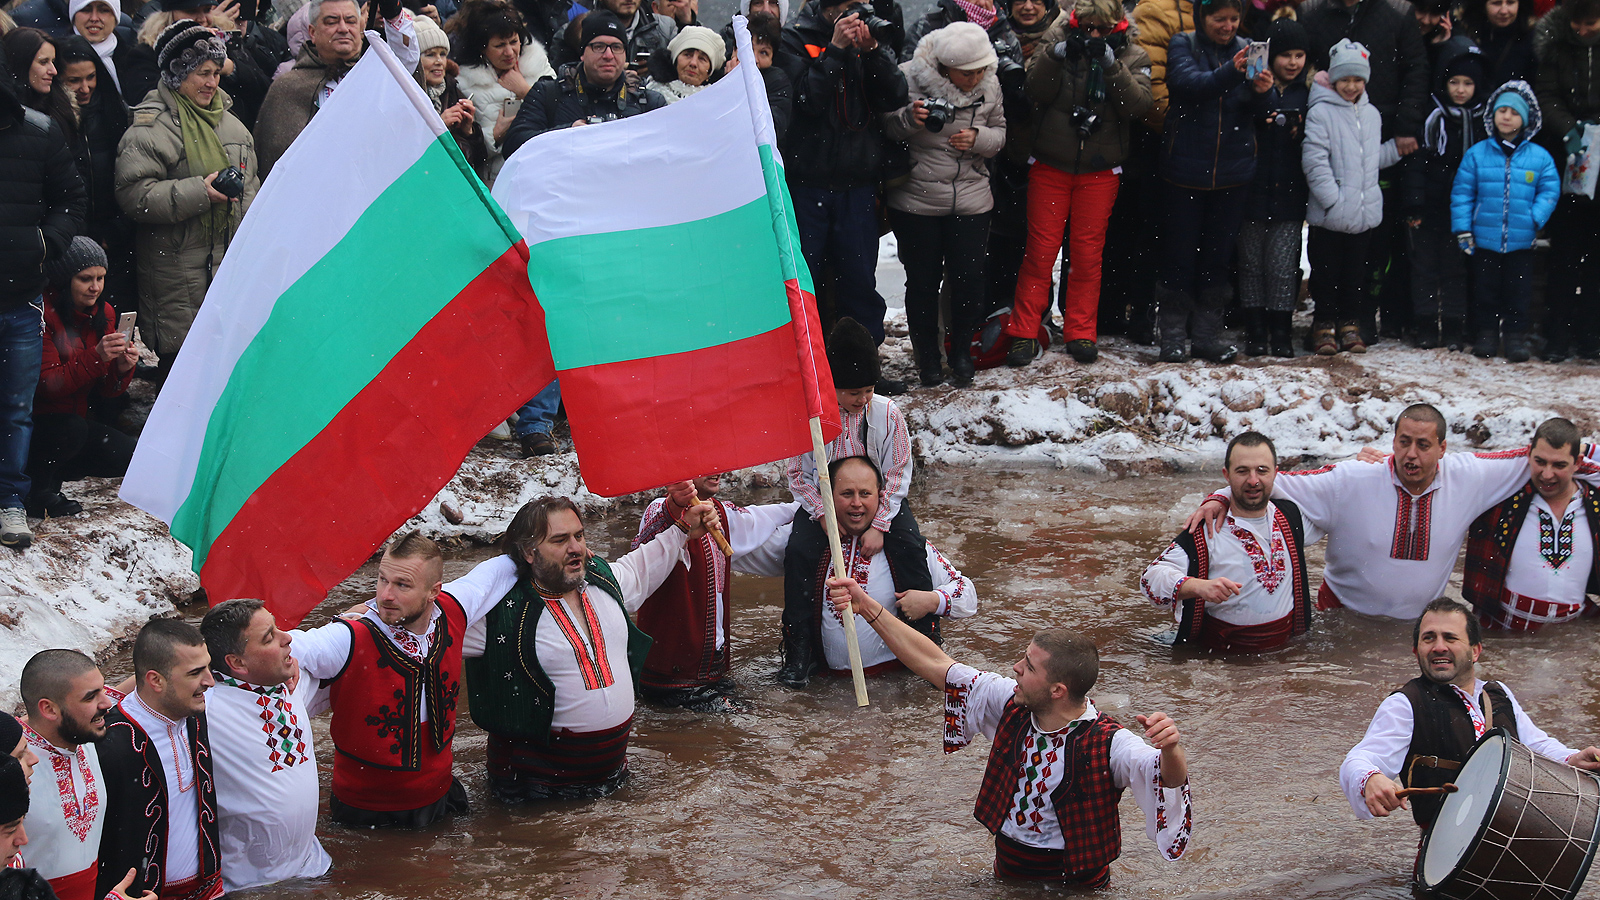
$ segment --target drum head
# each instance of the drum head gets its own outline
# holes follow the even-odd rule
[[[1421,879],[1424,885],[1431,888],[1440,884],[1457,869],[1476,843],[1497,802],[1506,760],[1506,736],[1497,730],[1485,735],[1470,753],[1454,781],[1459,791],[1447,796],[1427,838],[1421,869]]]

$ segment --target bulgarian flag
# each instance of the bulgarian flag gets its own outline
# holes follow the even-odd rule
[[[550,344],[585,484],[594,494],[616,496],[687,478],[787,458],[812,449],[810,419],[820,418],[825,442],[838,436],[838,410],[815,308],[812,283],[802,256],[764,87],[742,18],[734,19],[741,64],[726,77],[692,96],[646,115],[540,134],[513,154],[498,175],[493,193],[528,242],[528,277],[546,312]]]
[[[370,48],[272,171],[231,245],[142,434],[120,495],[170,524],[171,534],[194,550],[193,564],[212,604],[236,597],[264,598],[283,626],[293,626],[446,484],[476,441],[554,377],[540,306],[526,280],[527,248],[470,168],[424,94],[381,39],[369,39]]]

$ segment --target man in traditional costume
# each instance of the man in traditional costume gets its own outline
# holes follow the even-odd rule
[[[1111,864],[1122,852],[1118,804],[1124,790],[1131,790],[1145,815],[1147,834],[1168,861],[1180,858],[1189,844],[1192,820],[1186,757],[1175,722],[1160,712],[1135,717],[1152,743],[1144,742],[1096,708],[1087,696],[1099,674],[1098,651],[1092,642],[1063,628],[1038,631],[1013,669],[1015,679],[961,665],[876,600],[853,579],[829,579],[832,608],[842,611],[848,604],[909,669],[945,691],[945,752],[959,750],[981,732],[994,741],[973,813],[996,837],[995,876],[1097,888],[1108,884]]]
[[[234,599],[211,608],[201,623],[216,681],[208,696],[207,713],[216,778],[223,877],[228,892],[300,877],[317,877],[327,872],[332,862],[315,835],[319,801],[318,773],[311,723],[318,684],[314,679],[299,677],[292,657],[290,634],[276,628],[274,617],[258,599]]]
[[[437,544],[414,530],[392,541],[380,560],[375,595],[360,616],[292,633],[292,651],[303,677],[328,683],[332,712],[330,732],[335,748],[329,816],[334,822],[355,827],[425,827],[445,816],[468,811],[467,795],[452,773],[452,744],[462,673],[462,642],[468,627],[483,616],[494,601],[471,593],[460,596],[442,582],[443,560]]]
[[[1423,795],[1407,798],[1396,795],[1401,787],[1435,787],[1454,780],[1474,742],[1491,728],[1501,728],[1536,753],[1554,761],[1591,771],[1600,771],[1600,748],[1572,749],[1546,734],[1529,719],[1509,687],[1502,682],[1483,682],[1476,677],[1475,666],[1482,652],[1479,625],[1471,610],[1451,598],[1438,598],[1428,604],[1413,627],[1413,649],[1422,673],[1382,701],[1363,739],[1347,754],[1340,768],[1340,784],[1359,820],[1386,816],[1409,803],[1417,826],[1430,828],[1443,803],[1443,796]]]
[[[640,690],[647,699],[665,705],[709,709],[726,707],[734,685],[728,677],[731,657],[731,627],[730,574],[743,569],[745,557],[765,544],[779,528],[793,520],[798,504],[792,502],[742,507],[717,498],[723,476],[715,474],[692,479],[698,501],[712,506],[731,553],[724,554],[710,533],[685,546],[693,565],[677,562],[664,582],[637,609],[637,626],[654,640],[639,676]],[[669,496],[654,500],[645,511],[631,549],[636,549],[672,527],[683,511]]]
[[[211,900],[224,894],[217,828],[216,795],[205,710],[205,693],[213,683],[205,641],[198,630],[178,619],[156,618],[142,627],[133,647],[135,689],[106,715],[107,736],[98,744],[100,766],[105,777],[106,823],[101,836],[96,896],[101,898],[115,887],[131,867],[138,872],[131,886],[135,892],[152,891],[163,900]]]
[[[846,569],[876,601],[932,640],[941,641],[941,622],[946,618],[966,618],[976,613],[978,601],[974,585],[929,542],[920,538],[923,549],[919,572],[908,572],[886,553],[874,553],[864,547],[864,540],[886,500],[884,475],[868,456],[854,456],[836,460],[828,466]],[[840,614],[827,604],[827,580],[831,574],[831,554],[826,554],[813,566],[810,619],[800,624],[810,629],[810,640],[822,648],[826,666],[833,675],[846,676],[850,673],[847,637]],[[781,555],[790,539],[787,528],[778,530],[772,540],[746,558],[745,570],[760,575],[783,575],[787,564]],[[902,668],[893,651],[873,634],[857,629],[861,663],[867,675]],[[910,587],[911,576],[923,576],[932,587],[928,591]]]
[[[106,814],[106,783],[96,746],[107,735],[106,714],[116,703],[94,661],[76,650],[52,649],[36,653],[23,668],[19,685],[28,716],[26,741],[39,761],[39,777],[31,780],[28,863],[47,879],[59,900],[99,900],[104,895],[96,893],[100,847]]]
[[[1268,437],[1255,432],[1244,432],[1230,441],[1225,456],[1225,471],[1232,497],[1229,513],[1216,531],[1208,532],[1201,522],[1180,534],[1140,578],[1141,589],[1155,605],[1172,610],[1178,623],[1177,643],[1217,652],[1261,652],[1276,649],[1307,630],[1312,616],[1303,546],[1322,537],[1314,525],[1306,525],[1293,501],[1270,499],[1277,470],[1275,447]]]
[[[1304,472],[1279,472],[1272,496],[1297,503],[1304,518],[1327,536],[1324,576],[1317,598],[1317,609],[1344,607],[1366,614],[1413,620],[1428,602],[1443,594],[1471,522],[1527,482],[1526,449],[1488,453],[1445,455],[1447,424],[1435,407],[1419,403],[1404,409],[1396,423],[1392,457],[1382,465],[1355,461]],[[1186,524],[1191,528],[1204,518],[1213,531],[1228,507],[1231,494],[1226,488],[1208,498]],[[1587,455],[1580,463],[1578,477],[1593,482],[1600,470]]]
[[[1582,439],[1576,427],[1567,419],[1553,418],[1538,426],[1528,453],[1529,480],[1519,489],[1473,522],[1469,529],[1463,595],[1478,613],[1482,627],[1533,632],[1546,624],[1573,621],[1591,607],[1586,595],[1600,590],[1600,492],[1574,480],[1582,461]]]
[[[635,704],[635,683],[652,642],[629,618],[682,561],[696,574],[684,548],[704,535],[715,508],[696,502],[694,487],[685,481],[671,489],[677,523],[611,564],[589,553],[578,508],[566,497],[545,497],[526,504],[513,519],[500,543],[502,554],[479,565],[455,583],[460,594],[496,606],[467,639],[467,674],[474,687],[471,706],[472,719],[488,733],[487,765],[490,788],[497,799],[508,804],[543,799],[581,799],[608,795],[621,786],[628,775],[626,752]]]

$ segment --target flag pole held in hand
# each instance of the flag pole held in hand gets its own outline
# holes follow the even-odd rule
[[[832,555],[832,569],[834,578],[848,578],[840,539],[820,418],[812,417],[810,421],[814,460],[818,472],[819,486],[825,517],[824,523]],[[849,661],[858,706],[863,707],[869,705],[853,610],[847,605],[841,613],[847,640]]]

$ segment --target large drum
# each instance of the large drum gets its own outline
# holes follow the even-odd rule
[[[1496,728],[1480,738],[1469,753],[1455,782],[1458,791],[1446,797],[1435,823],[1424,839],[1417,869],[1418,886],[1438,897],[1485,900],[1568,900],[1576,895],[1586,876],[1600,838],[1600,779],[1586,772],[1545,759]]]

